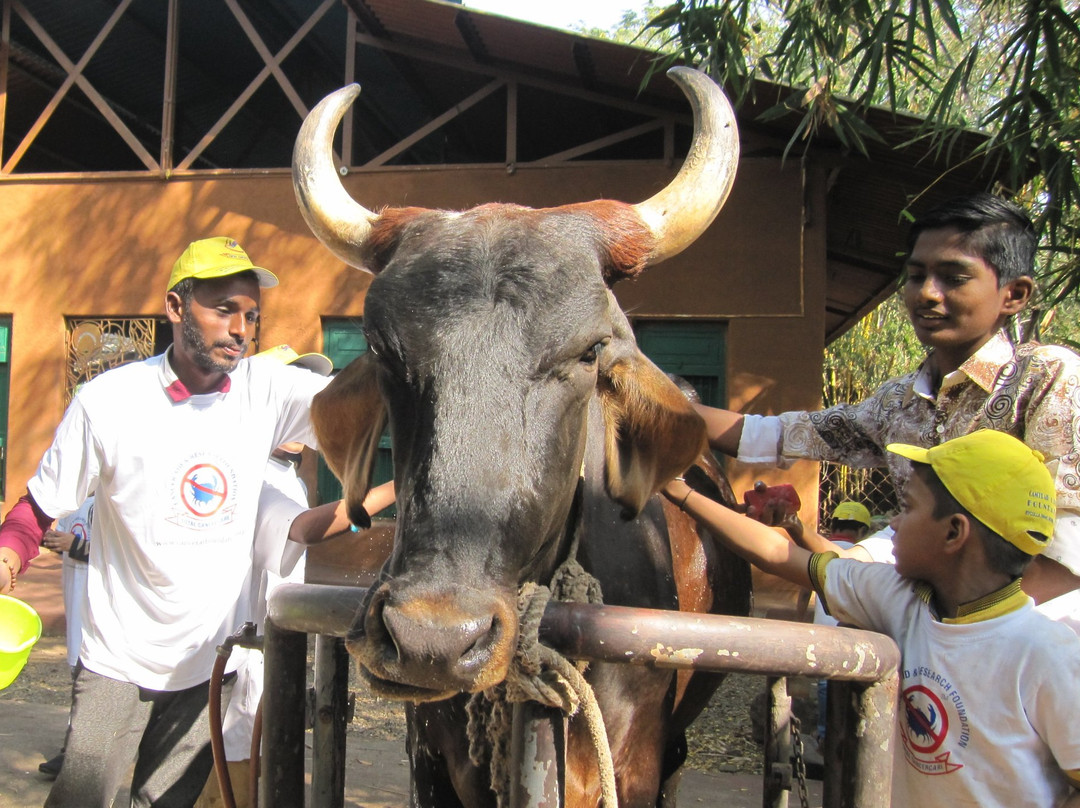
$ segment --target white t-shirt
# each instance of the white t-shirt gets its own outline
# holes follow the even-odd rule
[[[166,390],[176,380],[165,354],[109,371],[85,384],[69,407],[28,489],[43,512],[60,517],[77,509],[96,488],[94,549],[90,559],[83,623],[82,663],[91,671],[154,690],[181,690],[209,680],[219,642],[235,631],[250,596],[254,526],[267,458],[274,447],[290,442],[315,443],[309,419],[310,399],[330,381],[327,377],[278,363],[243,360],[231,375],[229,391],[196,395],[175,403]]]
[[[1030,599],[1021,608],[993,618],[967,624],[945,623],[935,620],[926,602],[915,593],[915,583],[897,575],[892,565],[837,559],[826,566],[825,596],[831,613],[843,622],[888,634],[901,648],[902,669],[892,801],[895,806],[935,805],[1016,808],[1050,808],[1058,805],[1072,790],[1062,772],[1080,767],[1080,638],[1064,627],[1036,612]]]
[[[834,543],[845,548],[857,546],[867,552],[871,561],[895,564],[892,537],[894,532],[891,527],[886,527],[866,537],[856,544],[845,541],[835,541]],[[820,598],[816,598],[815,602],[813,623],[820,625],[837,625],[837,620],[825,612]]]
[[[62,563],[62,581],[66,626],[67,661],[70,668],[76,665],[81,647],[82,629],[81,615],[82,601],[85,597],[88,566],[88,561],[72,558],[69,552],[64,552]],[[90,496],[78,510],[58,520],[56,530],[74,534],[77,540],[81,540],[84,550],[88,552],[92,534],[93,509],[94,497]]]
[[[260,498],[257,521],[250,621],[255,623],[259,634],[264,632],[268,598],[272,590],[283,583],[303,583],[305,565],[304,546],[286,539],[293,519],[307,508],[307,491],[291,463],[271,458],[267,461],[264,483]],[[236,662],[237,677],[223,720],[223,737],[226,760],[231,761],[249,760],[256,712],[263,693],[264,675],[264,657],[260,650],[234,647],[231,658]]]

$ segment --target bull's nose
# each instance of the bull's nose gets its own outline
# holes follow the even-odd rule
[[[387,586],[373,601],[364,620],[367,648],[361,660],[377,675],[406,684],[438,690],[474,691],[493,686],[505,677],[516,635],[516,613],[508,607],[508,599],[497,594],[459,588],[450,591],[418,593],[407,588],[396,592]]]

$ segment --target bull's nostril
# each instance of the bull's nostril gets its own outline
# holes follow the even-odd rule
[[[462,673],[473,672],[487,664],[491,657],[493,647],[496,645],[501,634],[499,621],[492,615],[481,621],[474,621],[470,627],[469,633],[472,639],[460,656],[455,667]]]
[[[388,593],[384,587],[372,599],[362,623],[361,635],[366,637],[369,647],[379,649],[379,653],[385,662],[392,663],[399,659],[401,652],[392,627],[387,622],[387,613]]]

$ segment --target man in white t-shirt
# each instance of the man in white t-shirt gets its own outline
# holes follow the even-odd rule
[[[64,765],[46,801],[47,808],[110,804],[134,763],[131,805],[186,808],[195,801],[211,768],[207,714],[208,682],[219,644],[235,630],[250,593],[255,521],[267,457],[275,447],[294,441],[315,444],[309,417],[311,399],[329,380],[300,368],[242,359],[258,328],[261,289],[277,285],[276,276],[253,263],[233,239],[218,237],[192,242],[173,266],[164,308],[173,331],[173,345],[162,355],[114,369],[86,383],[71,403],[24,496],[0,526],[0,557],[11,576],[23,572],[53,520],[75,510],[95,491],[95,536],[82,612],[83,635]]]

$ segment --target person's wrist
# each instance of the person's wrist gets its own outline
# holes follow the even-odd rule
[[[14,590],[15,588],[18,574],[21,570],[21,561],[10,553],[0,553],[0,562],[8,571],[10,577],[9,590]]]

